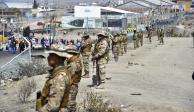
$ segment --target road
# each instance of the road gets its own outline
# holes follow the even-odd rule
[[[133,50],[132,44],[130,44],[128,53],[120,58],[118,64],[111,60],[107,67],[107,75],[112,77],[112,80],[108,81],[107,82],[104,90],[97,90],[93,88],[89,88],[86,86],[92,83],[91,79],[82,79],[80,86],[80,90],[78,96],[78,102],[83,102],[83,96],[86,95],[86,91],[93,91],[101,94],[112,102],[117,105],[122,105],[124,112],[194,112],[194,82],[191,78],[192,73],[194,70],[194,48],[192,48],[192,38],[165,38],[165,45],[159,45],[155,38],[152,44],[149,44],[147,39],[145,39],[145,45],[137,50]],[[35,105],[35,92],[30,98],[30,102],[26,104],[21,104],[17,103],[17,95],[15,94],[18,90],[19,82],[18,82],[11,87],[2,89],[0,93],[0,110],[5,110],[9,111],[14,110],[24,110],[24,112],[33,112]],[[44,83],[45,79],[45,75],[41,76],[32,77],[38,82],[37,90],[41,89]],[[92,62],[91,65],[91,75],[93,75],[92,70]],[[138,95],[132,95],[134,94],[140,94]],[[129,63],[134,63],[132,64],[128,64]]]

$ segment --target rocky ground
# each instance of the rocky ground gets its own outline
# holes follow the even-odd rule
[[[113,58],[107,66],[107,75],[112,77],[112,80],[108,81],[104,90],[97,90],[93,88],[89,88],[86,86],[92,83],[91,79],[82,79],[80,86],[80,90],[78,96],[78,101],[79,103],[83,101],[83,97],[85,96],[87,91],[91,91],[96,92],[104,96],[104,98],[110,100],[114,104],[121,106],[124,112],[194,112],[194,105],[194,82],[191,78],[192,73],[194,69],[194,49],[192,46],[192,38],[165,38],[165,45],[158,45],[158,40],[157,42],[155,37],[152,44],[148,43],[148,39],[145,39],[145,45],[137,50],[133,50],[131,43],[129,46],[129,52],[120,58],[118,63],[114,63]],[[31,96],[28,103],[23,104],[19,103],[17,95],[18,89],[22,81],[12,83],[5,87],[0,87],[0,112],[34,112],[35,106],[35,91]],[[41,89],[44,83],[46,75],[42,75],[33,77],[37,83],[37,91]],[[92,62],[91,65],[91,75],[93,75],[92,70]]]

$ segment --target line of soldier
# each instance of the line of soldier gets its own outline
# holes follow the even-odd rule
[[[134,48],[135,49],[141,47],[139,46],[143,46],[143,43],[144,33],[141,29],[140,31],[134,30],[133,40]],[[160,44],[164,44],[164,30],[162,28],[158,28],[157,31],[157,35],[159,43]],[[146,27],[147,33],[147,37],[145,38],[148,38],[149,42],[152,43],[152,40],[153,32],[151,28],[152,27]]]
[[[112,39],[113,53],[117,52],[118,55],[122,55],[127,52],[127,46],[128,42],[126,33],[119,34],[115,34],[111,39],[107,32],[102,32],[97,35],[98,38],[94,46],[93,53],[92,50],[92,45],[93,43],[89,35],[85,34],[82,38],[81,47],[79,52],[74,45],[65,46],[57,44],[58,45],[53,45],[45,52],[49,54],[47,58],[48,65],[53,69],[49,70],[49,75],[46,77],[47,79],[43,88],[42,91],[37,92],[36,111],[41,112],[76,112],[76,95],[77,97],[79,83],[82,77],[84,78],[89,78],[89,63],[90,55],[92,55],[92,61],[94,61],[96,65],[96,77],[97,81],[95,85],[96,89],[101,89],[105,83],[106,77],[106,73],[105,71],[106,65],[109,59],[109,51],[111,47],[110,44]],[[85,74],[82,76],[82,60],[80,55],[80,51],[83,58],[84,70]],[[116,48],[118,50],[113,50]]]

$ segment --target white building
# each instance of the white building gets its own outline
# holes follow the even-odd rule
[[[75,10],[69,14],[65,16],[62,17],[62,26],[64,29],[67,28],[99,28],[119,30],[123,29],[127,29],[128,25],[128,18],[132,16],[132,15],[136,15],[137,13],[132,12],[118,9],[109,7],[91,6],[75,6]]]

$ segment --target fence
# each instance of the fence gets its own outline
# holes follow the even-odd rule
[[[18,72],[18,64],[20,63],[24,64],[22,63],[29,63],[31,60],[31,47],[28,47],[28,48],[21,53],[14,57],[14,58],[4,65],[0,67],[0,78],[3,79],[8,79],[17,78]],[[27,41],[29,45],[30,46],[30,42],[24,37],[23,37],[20,35],[23,39]]]

